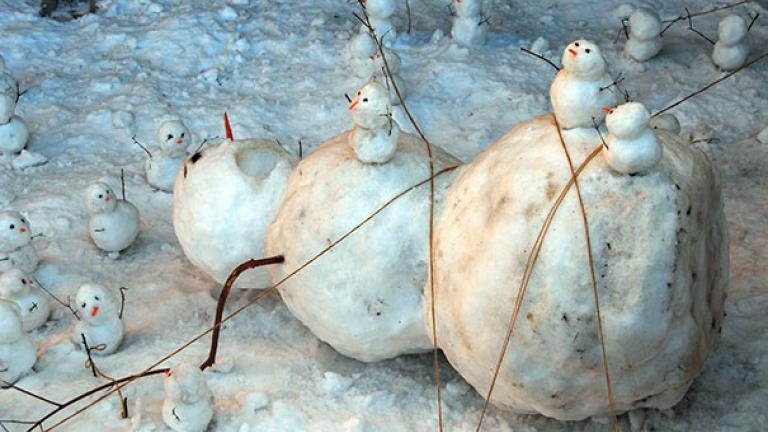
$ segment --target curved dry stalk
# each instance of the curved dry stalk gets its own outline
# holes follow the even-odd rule
[[[600,152],[602,148],[602,143],[594,148],[583,162],[575,171],[571,178],[562,189],[549,211],[542,226],[539,231],[530,251],[515,301],[513,311],[494,371],[487,395],[485,398],[476,432],[481,430],[500,371],[502,365],[513,334],[532,271],[539,254],[544,239],[555,214],[578,176],[586,167]]]
[[[675,24],[682,21],[689,20],[690,18],[709,14],[717,12],[752,2],[754,0],[744,0],[733,3],[716,7],[706,10],[698,12],[692,13],[686,13],[686,15],[681,15],[673,19],[662,21],[668,23],[659,34],[662,35],[670,28]]]
[[[612,428],[614,432],[620,432],[616,408],[614,392],[609,370],[609,365],[605,345],[602,320],[599,303],[599,297],[595,272],[595,268],[589,224],[586,209],[580,187],[574,167],[573,162],[562,134],[562,130],[554,114],[552,116],[558,131],[558,137],[568,162],[572,180],[576,190],[585,233],[586,246],[592,286],[595,304],[596,318],[599,341],[601,349],[604,376],[606,383],[610,413],[611,413]]]
[[[438,432],[443,432],[443,416],[442,403],[441,374],[439,361],[438,342],[436,324],[435,289],[434,280],[434,240],[435,196],[435,168],[432,148],[431,144],[410,111],[395,80],[384,51],[382,39],[387,35],[382,35],[380,40],[371,24],[363,0],[357,0],[362,10],[362,18],[355,15],[368,30],[371,36],[376,43],[378,50],[382,57],[386,78],[391,84],[400,102],[402,108],[420,138],[424,141],[427,153],[430,173],[430,195],[428,241],[429,261],[428,283],[431,296],[430,309],[430,317],[432,328],[432,341],[433,363],[438,413]]]
[[[712,82],[700,89],[688,95],[681,99],[658,111],[651,116],[654,117],[659,115],[677,106],[699,94],[703,93],[721,82],[761,61],[768,57],[768,52],[765,52],[754,59],[720,78]]]
[[[50,431],[62,425],[96,405],[114,393],[120,390],[134,381],[144,377],[167,372],[169,368],[153,369],[178,354],[193,344],[202,339],[245,310],[273,293],[283,284],[341,243],[377,216],[389,206],[412,191],[432,181],[437,177],[453,170],[459,166],[452,166],[443,169],[426,179],[403,190],[388,200],[363,220],[301,265],[270,287],[261,292],[258,296],[220,320],[213,326],[185,343],[173,351],[156,361],[142,372],[114,380],[116,382],[100,386],[74,398],[52,411],[36,422],[27,432],[31,432],[38,428],[42,428],[43,423],[67,407],[100,391],[114,387],[94,400],[46,429]]]

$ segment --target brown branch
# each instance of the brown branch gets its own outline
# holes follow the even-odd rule
[[[612,428],[614,432],[620,432],[612,383],[609,370],[609,365],[605,345],[602,320],[600,311],[598,290],[597,285],[589,224],[585,206],[573,162],[562,134],[562,130],[554,114],[552,116],[558,132],[558,137],[568,162],[572,180],[575,187],[582,217],[585,234],[586,246],[595,306],[598,335],[601,348],[604,375],[606,383],[610,413],[611,413]]]
[[[652,117],[655,117],[663,113],[704,92],[708,90],[721,82],[742,71],[763,60],[768,56],[768,52],[765,52],[754,59],[722,77],[714,81],[702,88],[690,94],[653,114]]]
[[[515,301],[512,313],[492,378],[487,395],[485,398],[479,421],[475,432],[480,432],[485,418],[496,383],[512,337],[522,304],[535,263],[537,261],[540,250],[547,232],[556,213],[565,197],[577,178],[588,164],[602,151],[602,144],[593,149],[593,150],[576,170],[575,174],[563,188],[547,214],[543,223],[531,248],[526,264]]]
[[[102,372],[97,366],[91,354],[92,348],[88,345],[85,334],[81,333],[82,342],[87,355],[86,368],[90,368],[95,378],[101,377],[110,381],[114,384],[115,382],[114,378]],[[122,391],[119,387],[117,391],[119,399],[121,403],[121,418],[125,419],[128,417],[127,398],[123,397]],[[97,349],[100,347],[98,346],[93,349]]]
[[[730,4],[720,6],[716,7],[706,10],[690,14],[682,15],[670,20],[662,21],[668,23],[660,33],[662,37],[664,33],[675,24],[681,21],[687,20],[690,17],[695,17],[717,12],[752,2],[754,0],[743,0],[738,2]]]
[[[126,287],[120,287],[119,290],[121,298],[121,305],[120,307],[118,316],[121,321],[123,318],[124,309],[126,300],[126,297],[125,292],[129,289]]]
[[[408,21],[407,19],[407,33],[411,34],[412,30],[412,14],[409,0],[405,0],[405,3]]]
[[[0,379],[0,388],[5,389],[12,389],[31,397],[47,403],[54,406],[61,407],[62,404],[34,393],[28,390],[19,387],[7,381]]]
[[[371,24],[363,0],[358,0],[364,18],[355,15],[368,30],[371,36],[376,43],[382,58],[387,78],[394,89],[402,108],[410,122],[424,143],[427,151],[430,177],[428,181],[430,186],[429,225],[428,231],[429,267],[428,279],[431,296],[430,310],[432,329],[432,351],[438,413],[438,432],[443,432],[443,415],[442,404],[441,381],[436,320],[434,273],[434,241],[435,193],[435,167],[432,148],[431,144],[410,111],[398,86],[388,62],[382,42],[385,35],[378,38],[375,29]]]
[[[216,361],[222,319],[227,299],[233,285],[242,273],[248,270],[268,265],[283,263],[286,259],[281,255],[259,259],[251,259],[237,266],[230,274],[227,279],[221,292],[217,303],[214,327],[209,355],[205,362],[201,364],[200,369],[204,370],[214,365]]]
[[[562,70],[561,69],[561,68],[554,63],[554,62],[540,54],[534,52],[528,49],[521,47],[520,49],[524,52],[525,52],[546,62],[558,71]]]
[[[137,139],[135,135],[131,137],[133,138],[132,139],[133,143],[140,147],[151,159],[153,156],[149,149],[140,142]]]
[[[79,322],[80,318],[75,308],[72,307],[71,303],[71,299],[67,296],[67,303],[64,302],[43,286],[38,280],[34,279],[34,281],[40,289],[52,298],[58,303],[69,310],[75,317]]]
[[[395,202],[412,191],[428,183],[443,174],[455,170],[459,166],[451,166],[438,171],[435,175],[403,190],[391,198],[347,232],[283,278],[271,287],[262,291],[258,296],[246,304],[240,307],[225,317],[217,324],[188,341],[170,353],[164,356],[139,373],[115,380],[116,387],[68,416],[62,419],[47,429],[52,430],[84,412],[104,400],[111,394],[138,379],[149,376],[167,372],[170,369],[153,369],[176,355],[203,338],[253,305],[275,292],[277,288],[300,272],[348,238]],[[107,384],[88,391],[65,403],[65,407],[69,406],[100,391],[110,388],[113,384]],[[57,408],[38,421],[28,432],[32,432],[36,427],[60,412],[63,408]]]
[[[753,26],[756,22],[760,15],[760,13],[756,13],[756,15],[752,18],[750,23],[748,26],[747,31],[750,32]]]
[[[698,30],[693,27],[692,20],[690,13],[687,8],[686,8],[688,24],[688,30],[692,31],[710,43],[710,44],[715,45],[715,42],[704,34]]]

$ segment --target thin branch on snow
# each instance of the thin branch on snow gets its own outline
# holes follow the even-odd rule
[[[753,0],[743,0],[738,2],[730,4],[720,6],[716,7],[706,10],[698,12],[692,13],[686,13],[686,15],[681,15],[675,18],[670,20],[665,20],[661,22],[667,23],[660,33],[662,37],[664,33],[675,24],[681,21],[689,20],[687,19],[691,18],[701,16],[717,12],[731,8],[745,4],[753,2]]]
[[[151,159],[153,156],[149,149],[140,142],[137,139],[135,135],[131,137],[133,138],[132,139],[133,143],[140,147]]]
[[[693,27],[692,18],[690,13],[688,9],[686,8],[688,24],[688,30],[692,31],[710,43],[710,44],[715,45],[715,41],[714,41],[700,31]]]
[[[534,52],[526,48],[522,47],[521,46],[520,50],[531,55],[544,61],[554,68],[556,71],[560,71],[561,69],[560,67],[556,65],[553,61],[547,58],[540,54]]]

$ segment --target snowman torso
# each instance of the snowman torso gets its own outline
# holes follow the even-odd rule
[[[605,114],[601,108],[615,106],[616,98],[612,91],[606,88],[612,81],[609,75],[605,74],[600,79],[588,80],[577,77],[561,69],[554,80],[550,91],[551,101],[560,126],[564,129],[569,129],[577,127],[593,127],[593,116],[598,123],[604,118]]]
[[[0,72],[0,93],[4,94],[8,96],[13,100],[17,99],[19,95],[18,90],[18,86],[17,82],[14,77],[7,72]]]
[[[649,128],[638,137],[626,139],[609,135],[606,141],[609,149],[604,149],[603,153],[610,166],[621,173],[630,174],[643,173],[656,165],[662,157],[662,148],[658,142],[653,132]]]
[[[167,397],[163,403],[162,412],[164,423],[177,432],[204,432],[207,428],[213,416],[213,406],[210,395],[202,395],[199,400],[193,403],[186,403]]]
[[[79,321],[76,326],[73,336],[73,341],[78,344],[82,344],[81,334],[85,335],[88,345],[92,349],[100,345],[104,346],[104,350],[97,350],[92,353],[102,355],[107,355],[115,352],[122,341],[124,334],[124,323],[116,316],[99,323],[91,323],[84,321]]]
[[[29,136],[28,128],[22,119],[18,116],[14,116],[9,123],[0,125],[0,153],[9,154],[18,153],[26,146]]]
[[[749,48],[746,42],[739,43],[731,45],[718,41],[715,45],[712,57],[715,64],[723,70],[733,70],[743,65],[749,53]]]
[[[37,359],[36,354],[36,347],[27,334],[22,334],[18,340],[10,343],[0,343],[0,380],[13,383],[31,371]]]
[[[138,235],[139,231],[139,213],[134,205],[124,200],[118,200],[115,210],[110,212],[95,213],[91,215],[89,223],[89,232],[95,244],[101,249],[108,252],[118,252],[126,248],[131,245]]]
[[[147,158],[145,166],[146,177],[149,184],[161,190],[169,192],[173,191],[173,185],[179,168],[183,162],[186,155],[176,158],[157,152],[151,157]]]
[[[383,163],[389,161],[393,156],[397,149],[398,140],[400,135],[400,129],[396,123],[392,122],[392,128],[368,129],[357,127],[353,130],[350,136],[352,145],[358,157],[362,162],[371,163]]]
[[[0,273],[3,273],[15,267],[19,268],[26,273],[32,273],[37,268],[38,262],[38,255],[30,243],[8,252],[0,252]]]
[[[49,301],[38,289],[33,289],[26,295],[15,298],[7,299],[16,303],[21,310],[23,328],[25,332],[31,331],[43,325],[48,319],[50,312]]]
[[[487,26],[484,22],[483,24],[481,16],[465,17],[457,16],[454,20],[453,26],[451,31],[451,35],[454,40],[461,45],[466,46],[475,46],[482,45],[485,43],[487,35]]]
[[[637,61],[645,61],[651,59],[659,53],[662,47],[662,41],[660,37],[656,37],[644,40],[632,37],[627,42],[625,46],[625,54],[629,57]]]

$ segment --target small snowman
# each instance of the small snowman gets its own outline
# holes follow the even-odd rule
[[[106,355],[116,352],[123,339],[124,335],[124,325],[120,315],[118,300],[112,292],[103,286],[91,283],[80,286],[76,296],[76,309],[79,313],[80,320],[75,327],[72,337],[75,343],[82,346],[82,335],[84,335],[89,347],[94,350],[93,354]]]
[[[665,113],[652,118],[650,122],[650,125],[653,130],[665,130],[673,134],[680,134],[681,128],[678,118],[672,114]]]
[[[0,298],[16,303],[20,307],[24,331],[29,332],[41,326],[47,321],[50,314],[50,308],[48,299],[36,285],[33,279],[20,269],[14,268],[0,275]]]
[[[9,95],[4,93],[0,93],[0,152],[6,159],[10,159],[25,148],[29,137],[29,132],[24,120],[15,115],[16,104],[16,100]]]
[[[459,44],[466,47],[479,46],[485,44],[487,33],[487,24],[482,16],[482,0],[454,0],[456,12],[451,33],[452,38]]]
[[[0,273],[8,271],[12,268],[16,267],[27,273],[32,273],[37,268],[38,262],[38,257],[36,252],[30,243],[32,238],[29,225],[27,221],[20,213],[14,211],[0,212]]]
[[[397,6],[395,0],[367,0],[363,2],[371,25],[374,29],[378,38],[382,40],[385,45],[389,46],[397,36],[397,31],[391,20]],[[362,31],[368,31],[364,26]]]
[[[359,160],[364,163],[385,163],[392,159],[397,149],[398,140],[400,135],[400,127],[391,119],[391,107],[388,90],[377,81],[372,81],[361,88],[357,93],[356,97],[349,106],[355,125],[350,137],[350,142]]]
[[[661,28],[661,20],[658,14],[649,8],[639,7],[633,11],[629,18],[629,37],[624,49],[625,56],[633,59],[639,62],[644,62],[656,56],[660,51],[662,47]]]
[[[120,252],[130,246],[138,236],[140,222],[138,210],[134,205],[126,200],[117,198],[111,188],[103,182],[97,182],[88,187],[85,192],[86,206],[90,213],[89,226],[89,233],[95,244],[101,249],[109,253],[110,257],[117,258]]]
[[[611,168],[619,173],[632,175],[645,173],[651,170],[658,164],[662,157],[663,150],[649,124],[650,114],[642,104],[635,102],[630,102],[613,109],[605,108],[608,113],[606,120],[606,125],[609,133],[606,139],[606,148],[602,149],[606,161]]]
[[[200,369],[192,365],[182,364],[169,371],[164,379],[164,385],[166,394],[162,408],[162,415],[164,423],[175,432],[204,432],[208,427],[214,415],[213,395],[207,384],[204,376]]]
[[[160,151],[152,154],[147,158],[145,166],[146,177],[149,184],[157,189],[168,192],[172,192],[177,172],[185,159],[187,154],[187,147],[192,138],[189,131],[182,121],[178,120],[171,120],[162,123],[158,129],[157,136]]]
[[[605,115],[601,108],[608,106],[615,106],[618,100],[609,87],[613,81],[606,71],[606,63],[599,48],[594,43],[584,40],[577,40],[566,47],[562,56],[563,69],[558,72],[550,88],[550,97],[554,112],[558,122],[563,129],[570,129],[580,127],[594,127],[593,120],[601,122]]]
[[[31,371],[37,360],[36,347],[28,335],[23,330],[23,323],[20,309],[16,303],[0,299],[0,380],[10,383],[14,383]]]
[[[718,28],[719,36],[713,50],[712,59],[716,66],[723,70],[728,71],[734,70],[742,66],[745,62],[749,52],[749,46],[747,38],[748,28],[746,21],[742,17],[735,15],[729,15],[721,20]]]
[[[378,52],[376,43],[367,32],[360,32],[351,40],[348,47],[348,51],[350,66],[354,74],[360,78],[369,78],[377,72],[376,56]]]

